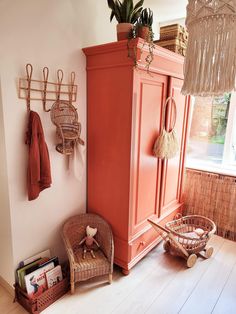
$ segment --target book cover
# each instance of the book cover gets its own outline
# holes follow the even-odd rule
[[[30,298],[36,297],[37,296],[41,294],[46,290],[47,290],[47,284],[45,274],[48,271],[54,268],[54,263],[52,262],[48,264],[39,268],[31,273],[25,276],[25,280],[26,290],[29,297]]]
[[[31,267],[26,269],[25,274],[26,275],[34,271],[40,267],[45,265],[48,261],[49,262],[50,259],[48,257],[44,257],[44,258],[39,259],[35,265],[31,266]]]
[[[48,288],[50,288],[60,282],[63,278],[62,274],[61,265],[59,265],[57,266],[51,270],[47,271],[45,275],[46,275],[46,279]]]
[[[51,258],[51,254],[49,249],[46,250],[41,252],[35,255],[24,260],[19,263],[20,267],[23,267],[41,258],[42,258],[46,257]]]
[[[59,265],[59,260],[57,256],[55,256],[51,258],[43,263],[41,263],[40,267],[46,266],[48,264],[52,262],[54,263],[54,267],[57,267],[55,266]]]
[[[41,259],[37,259],[37,260],[28,264],[23,267],[17,269],[16,272],[17,277],[19,286],[23,289],[25,289],[24,279],[27,269],[29,269],[33,267],[38,265],[38,264]]]

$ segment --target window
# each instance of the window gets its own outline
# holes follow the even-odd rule
[[[193,100],[194,103],[192,113],[190,130],[187,151],[187,167],[200,169],[204,170],[222,172],[228,174],[236,174],[236,93],[230,93],[212,98],[210,97],[195,97]]]

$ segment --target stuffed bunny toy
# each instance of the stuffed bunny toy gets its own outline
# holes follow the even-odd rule
[[[79,245],[82,245],[84,242],[83,249],[83,258],[85,259],[87,251],[90,252],[91,255],[94,259],[95,257],[94,251],[97,247],[101,247],[100,246],[94,237],[95,236],[97,232],[97,228],[93,228],[88,225],[86,228],[86,236],[80,241]]]

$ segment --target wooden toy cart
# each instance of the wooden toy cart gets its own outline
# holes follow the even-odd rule
[[[160,233],[160,230],[164,232],[160,234],[165,241],[163,246],[166,251],[171,253],[182,257],[186,259],[188,267],[192,267],[196,264],[197,256],[199,255],[205,258],[210,258],[213,252],[213,247],[206,247],[208,241],[211,235],[215,233],[216,229],[215,223],[209,219],[205,217],[197,215],[188,215],[190,216],[185,216],[166,223],[165,227],[162,226],[150,219],[148,219],[149,223],[153,226],[154,229]],[[202,233],[200,236],[197,232],[199,228]]]

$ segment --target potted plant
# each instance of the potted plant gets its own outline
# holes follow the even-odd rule
[[[107,0],[108,5],[111,10],[110,21],[115,17],[118,23],[117,26],[117,39],[119,40],[123,40],[129,38],[131,33],[132,38],[132,34],[134,25],[137,21],[141,13],[143,8],[142,7],[144,0],[142,0],[138,1],[135,6],[132,0],[119,0]]]
[[[136,29],[136,35],[139,37],[143,38],[148,44],[148,53],[145,59],[147,71],[149,71],[149,68],[153,60],[153,50],[155,49],[155,45],[153,42],[154,34],[152,29],[153,19],[153,12],[150,8],[146,8],[144,9],[143,9],[137,22]]]
[[[151,9],[150,8],[146,8],[142,10],[141,13],[140,17],[138,18],[137,25],[137,36],[142,38],[148,42],[152,42],[153,40],[153,33],[152,29],[153,19],[153,13]]]

